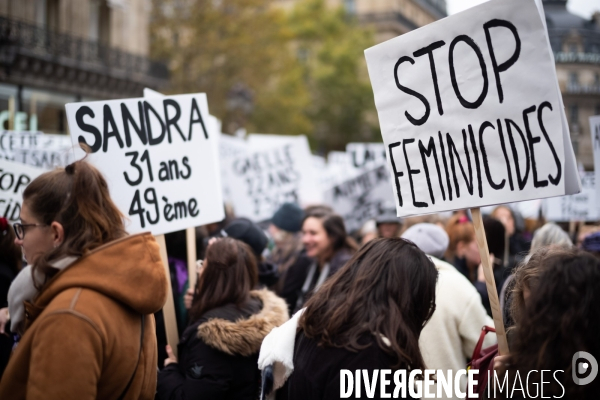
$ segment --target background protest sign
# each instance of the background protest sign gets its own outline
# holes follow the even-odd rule
[[[593,151],[595,176],[596,176],[595,181],[600,182],[600,120],[600,116],[592,116],[589,120]],[[596,187],[597,198],[600,199],[600,187]]]
[[[565,158],[572,148],[565,149],[564,113],[556,86],[556,76],[545,29],[533,0],[493,0],[383,43],[365,51],[384,141],[388,150],[389,166],[396,192],[396,203],[399,216],[413,215],[554,196],[565,195],[565,176],[575,165]]]
[[[20,212],[22,204],[22,194],[27,185],[38,176],[46,171],[42,169],[30,166],[0,158],[0,216],[7,218],[10,222],[15,222],[19,220]]]
[[[547,220],[554,221],[596,221],[600,219],[599,206],[597,202],[596,178],[594,172],[584,172],[581,177],[582,191],[578,194],[549,198],[544,200],[544,213]]]
[[[17,131],[2,131],[0,134],[0,158],[11,160],[14,160],[14,155],[13,150],[19,148],[29,148],[36,145],[42,133],[41,132]]]
[[[372,169],[333,187],[324,192],[324,203],[331,206],[344,218],[346,229],[350,232],[360,229],[366,221],[377,217],[390,210],[395,208],[393,193],[390,189],[390,181],[388,172],[384,164]]]
[[[293,202],[303,205],[321,202],[322,194],[313,170],[313,158],[304,146],[300,146],[297,142],[275,138],[279,143],[272,145],[266,143],[259,145],[253,144],[247,153],[233,157],[228,163],[228,169],[231,173],[229,177],[229,186],[231,190],[233,205],[236,215],[259,221],[270,219],[277,209],[285,202]]]
[[[221,134],[218,142],[222,188],[224,200],[225,201],[233,205],[233,200],[230,177],[232,173],[233,164],[230,162],[233,158],[240,157],[246,154],[248,150],[248,146],[245,140],[234,136]]]
[[[103,174],[108,182],[112,197],[119,208],[129,218],[128,233],[149,231],[157,235],[222,220],[224,213],[214,144],[209,142],[208,108],[205,94],[185,95],[66,104],[66,110],[73,144],[83,143],[91,147],[91,153],[88,158]]]
[[[346,151],[350,158],[353,167],[363,171],[371,169],[377,166],[384,165],[386,162],[386,149],[384,143],[348,143],[346,146]]]
[[[73,145],[69,136],[52,134],[39,134],[34,141],[25,142],[24,144],[15,146],[12,150],[14,160],[26,164],[42,168],[49,169],[59,166],[66,166],[75,160],[75,155]]]

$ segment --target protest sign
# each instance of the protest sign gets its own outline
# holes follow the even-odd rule
[[[17,145],[12,150],[14,160],[26,164],[46,169],[51,169],[62,166],[63,167],[73,162],[75,158],[73,145],[69,136],[52,134],[42,134],[36,136],[36,140],[24,143],[26,145]]]
[[[388,153],[390,173],[394,182],[398,215],[405,216],[554,196],[565,195],[565,174],[574,168],[574,163],[566,161],[566,153],[573,151],[565,146],[561,100],[555,84],[556,75],[545,29],[533,0],[494,0],[436,22],[376,46],[365,51],[383,137]]]
[[[386,149],[384,143],[348,143],[346,146],[346,152],[349,155],[352,166],[363,171],[367,170],[380,165],[384,165],[386,161]]]
[[[156,235],[223,220],[224,214],[215,150],[215,146],[209,141],[210,134],[207,122],[208,108],[205,94],[185,95],[66,104],[66,110],[73,143],[89,146],[91,153],[88,158],[103,174],[107,180],[113,200],[129,219],[127,227],[128,232],[135,233],[149,230]]]
[[[42,133],[40,132],[33,132],[25,131],[21,132],[17,131],[2,131],[0,134],[0,158],[11,160],[14,160],[13,150],[17,148],[29,148],[36,145]]]
[[[254,147],[245,154],[236,156],[228,161],[230,174],[229,179],[229,186],[231,190],[232,200],[236,215],[246,217],[255,221],[261,221],[270,219],[277,209],[285,202],[293,202],[302,205],[321,202],[322,194],[315,175],[311,156],[305,147],[293,141],[283,141],[276,145],[266,144]]]
[[[365,51],[383,138],[388,152],[389,167],[395,187],[397,216],[406,216],[467,208],[471,208],[476,235],[498,338],[500,354],[508,354],[508,348],[479,207],[488,205],[557,196],[580,191],[580,185],[557,81],[542,10],[537,0],[492,0],[376,46]]]
[[[45,170],[0,158],[0,216],[7,218],[11,222],[19,221],[22,204],[22,194],[27,185],[38,176],[46,171]]]
[[[369,219],[373,219],[395,208],[393,193],[390,187],[390,181],[388,172],[385,165],[380,165],[340,184],[334,186],[324,192],[324,203],[330,205],[339,214],[344,218],[347,231],[352,232],[361,228]]]
[[[581,177],[582,190],[579,194],[550,198],[544,200],[544,213],[547,220],[554,221],[598,221],[600,217],[596,184],[596,177],[594,172],[584,172]]]
[[[219,144],[218,142],[222,188],[224,200],[232,205],[233,201],[230,176],[233,173],[231,160],[236,157],[242,157],[248,150],[248,146],[245,140],[234,136],[222,134],[219,139]]]

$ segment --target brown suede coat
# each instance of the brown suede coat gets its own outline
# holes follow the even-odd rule
[[[82,257],[49,281],[32,304],[26,304],[26,331],[12,357],[0,383],[0,399],[41,399],[52,400],[75,399],[119,399],[135,371],[135,376],[124,399],[153,399],[156,387],[157,353],[154,319],[151,314],[161,309],[166,300],[167,290],[166,274],[161,261],[158,244],[149,232],[126,237],[100,247]],[[143,347],[139,359],[141,327],[141,314],[145,315]]]

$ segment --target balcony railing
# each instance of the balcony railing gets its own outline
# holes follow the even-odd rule
[[[142,74],[154,79],[167,80],[169,76],[168,67],[163,63],[153,61],[147,58],[96,42],[76,37],[68,34],[51,31],[26,22],[0,17],[0,64],[9,65],[14,59],[17,54],[58,61],[76,66],[97,69],[105,73],[107,69],[127,75],[136,74]]]
[[[566,93],[570,94],[593,95],[600,95],[600,84],[596,84],[582,85],[573,83],[569,83],[566,87]]]

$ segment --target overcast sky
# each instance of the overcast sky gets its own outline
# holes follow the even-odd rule
[[[594,11],[600,11],[600,0],[569,0],[567,4],[568,11],[588,19],[590,18]],[[448,13],[450,15],[456,13],[485,2],[485,0],[446,0]]]

